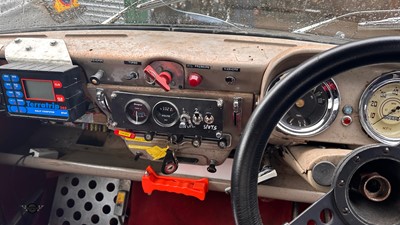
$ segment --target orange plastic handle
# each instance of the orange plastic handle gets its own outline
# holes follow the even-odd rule
[[[155,190],[162,191],[177,193],[195,197],[200,200],[204,200],[208,189],[208,179],[206,178],[196,179],[198,180],[187,178],[182,178],[167,176],[161,176],[157,175],[155,171],[154,171],[150,165],[146,169],[146,174],[142,178],[142,186],[145,193],[150,194]]]

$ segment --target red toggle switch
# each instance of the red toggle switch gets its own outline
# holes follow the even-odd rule
[[[148,65],[144,70],[145,73],[153,79],[154,79],[156,83],[162,87],[165,91],[169,91],[170,89],[169,83],[171,82],[172,78],[171,74],[169,72],[165,71],[164,71],[159,74],[156,72],[152,66]]]
[[[197,73],[194,73],[194,72],[190,74],[188,78],[188,82],[190,86],[195,87],[199,85],[202,81],[202,76]]]
[[[171,192],[182,194],[195,197],[201,200],[205,200],[206,193],[208,190],[208,179],[206,178],[196,179],[198,180],[187,178],[181,178],[169,176],[161,176],[157,175],[155,171],[154,171],[150,165],[146,169],[146,174],[142,178],[142,186],[145,193],[150,194],[155,190]]]

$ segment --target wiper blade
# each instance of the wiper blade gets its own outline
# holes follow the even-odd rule
[[[146,2],[138,4],[136,7],[138,9],[146,10],[151,9],[153,9],[165,6],[167,4],[172,4],[181,2],[187,0],[151,0]]]
[[[400,9],[394,9],[392,10],[375,10],[357,11],[348,13],[337,16],[311,25],[292,31],[294,33],[299,33],[303,34],[316,29],[323,26],[331,23],[337,20],[345,17],[359,15],[364,14],[381,13],[385,13],[400,12]]]
[[[140,9],[147,9],[147,10],[156,8],[164,6],[174,11],[185,15],[190,19],[200,22],[209,24],[220,25],[227,25],[231,27],[233,27],[240,30],[239,26],[243,27],[247,27],[246,26],[239,24],[228,22],[228,18],[226,21],[216,17],[211,16],[193,12],[181,10],[171,7],[170,4],[171,4],[183,1],[184,0],[150,0],[150,1],[142,3],[135,8]]]
[[[358,23],[358,29],[363,30],[400,30],[400,17],[393,17],[385,19],[372,21],[367,21]]]
[[[126,7],[114,15],[110,17],[101,23],[102,24],[112,24],[116,22],[125,12],[138,3],[138,1],[137,1],[135,2],[134,2],[130,5]]]

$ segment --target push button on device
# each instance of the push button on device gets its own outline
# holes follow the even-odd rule
[[[16,106],[11,106],[10,109],[10,111],[14,113],[18,112],[18,107]]]
[[[21,106],[25,105],[25,101],[22,99],[17,99],[17,105]]]
[[[2,75],[2,77],[3,81],[8,82],[12,81],[10,80],[10,76],[8,75]]]
[[[16,99],[14,98],[9,98],[8,101],[9,104],[12,105],[17,105]]]
[[[14,90],[21,90],[22,89],[21,84],[17,83],[13,83],[13,86]]]
[[[4,85],[5,89],[10,90],[14,89],[13,88],[11,83],[4,83]]]
[[[27,111],[26,107],[19,107],[19,112],[22,113],[27,113]]]
[[[60,81],[54,80],[53,83],[53,87],[56,88],[62,88],[62,83]]]
[[[14,82],[19,82],[20,78],[19,80],[19,76],[15,75],[10,75],[11,77],[11,81]]]
[[[23,94],[21,91],[15,91],[15,97],[18,98],[23,98],[24,95]]]
[[[57,102],[64,102],[65,101],[65,97],[62,95],[56,95],[56,98]]]
[[[6,95],[11,98],[15,97],[15,95],[14,91],[6,91]]]

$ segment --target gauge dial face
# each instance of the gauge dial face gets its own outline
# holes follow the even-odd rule
[[[373,81],[364,92],[361,98],[360,105],[360,111],[361,123],[365,131],[374,139],[383,143],[391,145],[398,145],[400,142],[400,92],[399,94],[400,86],[400,79],[393,77],[393,74],[388,74]]]
[[[336,117],[339,106],[339,95],[335,81],[331,80],[326,81],[311,90],[303,96],[299,98],[279,122],[278,128],[285,133],[297,136],[312,136],[318,134],[328,128]]]
[[[136,125],[140,125],[145,123],[148,119],[150,114],[150,106],[144,101],[140,99],[133,99],[127,103],[125,110],[129,121]]]
[[[154,121],[160,126],[163,127],[171,127],[176,124],[179,120],[180,115],[178,110],[176,106],[172,103],[168,101],[159,101],[153,108],[152,113]]]

